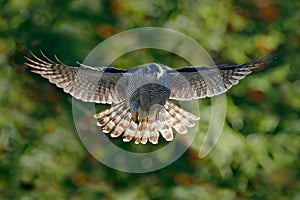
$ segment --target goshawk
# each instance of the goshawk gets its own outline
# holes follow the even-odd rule
[[[32,72],[39,74],[74,97],[83,101],[105,104],[113,104],[110,108],[94,115],[98,120],[97,125],[102,127],[104,133],[110,133],[111,137],[117,137],[123,134],[123,142],[131,141],[134,137],[136,144],[141,143],[145,144],[148,140],[157,145],[160,133],[168,142],[173,139],[173,127],[179,134],[186,134],[187,128],[195,126],[195,121],[199,120],[199,117],[181,108],[169,100],[173,99],[183,101],[214,96],[223,93],[236,84],[254,69],[264,64],[266,59],[260,59],[247,62],[243,64],[235,65],[221,65],[209,67],[195,66],[190,66],[179,69],[171,69],[160,64],[152,63],[126,70],[109,67],[93,67],[82,64],[78,67],[67,66],[59,61],[55,62],[49,59],[42,53],[42,59],[32,54],[32,58],[26,58],[28,61],[27,66],[33,68]]]

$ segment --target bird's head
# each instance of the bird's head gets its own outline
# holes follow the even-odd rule
[[[154,63],[151,63],[147,65],[146,66],[144,70],[146,76],[147,75],[155,78],[158,79],[162,76],[164,72],[162,67],[158,64]]]

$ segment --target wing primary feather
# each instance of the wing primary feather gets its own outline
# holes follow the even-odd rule
[[[55,62],[50,59],[44,54],[42,50],[40,50],[41,55],[49,62],[52,64],[55,64]],[[39,57],[34,56],[37,58]]]
[[[30,51],[30,54],[38,61],[48,66],[52,64],[53,64],[53,62],[49,63],[39,58],[34,54]],[[28,57],[27,59],[29,60]]]
[[[70,67],[68,66],[61,61],[57,56],[58,55],[54,55],[55,58],[59,63],[60,64],[66,67]]]

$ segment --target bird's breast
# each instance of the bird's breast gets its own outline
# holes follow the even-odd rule
[[[165,104],[170,95],[170,89],[167,87],[163,85],[155,83],[150,83],[152,84],[147,84],[142,86],[138,89],[139,91],[139,95],[138,97],[141,108],[146,109],[144,110],[149,110],[151,106],[156,104],[163,105]]]

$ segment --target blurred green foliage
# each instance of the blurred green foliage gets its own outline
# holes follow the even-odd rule
[[[300,199],[300,156],[300,69],[300,30],[299,26],[300,2],[295,0],[287,1],[274,0],[234,1],[229,0],[177,1],[157,0],[145,1],[131,0],[127,1],[87,0],[53,1],[39,0],[0,0],[0,172],[0,199],[170,199]],[[41,48],[48,56],[57,54],[64,63],[75,65],[77,60],[82,61],[88,52],[103,40],[117,33],[130,29],[145,26],[167,27],[181,32],[195,39],[210,53],[217,64],[226,63],[240,63],[271,51],[279,57],[267,68],[248,77],[227,93],[227,114],[224,129],[220,139],[213,151],[203,159],[198,158],[197,148],[190,148],[182,157],[166,168],[154,172],[142,174],[129,174],[113,170],[96,161],[86,150],[79,139],[73,124],[70,97],[57,88],[38,76],[31,73],[24,65],[24,56],[29,56],[29,49],[36,53]],[[165,52],[155,51],[137,51],[123,56],[113,64],[117,67],[132,66],[158,60],[169,66],[183,66],[185,62]],[[209,116],[202,116],[200,125],[204,128]]]

